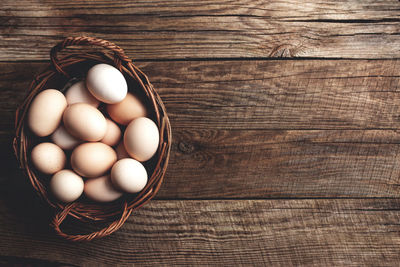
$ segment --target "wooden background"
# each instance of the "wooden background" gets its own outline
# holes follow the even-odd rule
[[[277,0],[205,1],[130,1],[2,0],[0,7],[0,155],[2,171],[0,175],[0,264],[61,265],[79,266],[128,264],[151,265],[186,265],[361,266],[398,266],[400,262],[400,36],[400,1]],[[164,101],[172,123],[174,142],[169,168],[162,188],[155,200],[133,214],[121,230],[109,237],[89,243],[74,244],[57,238],[48,228],[51,212],[34,194],[26,178],[18,168],[11,151],[15,108],[24,96],[31,79],[47,65],[49,48],[65,37],[82,35],[98,37],[115,42],[123,48],[149,76]]]

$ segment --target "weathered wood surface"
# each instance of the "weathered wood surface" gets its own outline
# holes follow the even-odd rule
[[[308,130],[329,129],[390,129],[395,130],[400,127],[400,60],[303,60],[287,60],[257,61],[185,61],[137,63],[148,75],[165,102],[173,127],[189,129],[253,130],[260,129],[285,129],[289,130],[300,129]],[[48,64],[27,62],[25,63],[0,63],[1,111],[7,119],[1,121],[1,126],[9,128],[16,106],[23,98],[33,76]]]
[[[202,129],[223,129],[227,130],[240,129],[246,130],[251,129],[396,129],[400,127],[400,88],[400,69],[398,60],[336,60],[332,61],[320,60],[310,60],[304,61],[292,60],[276,61],[166,62],[139,63],[150,77],[166,103],[167,109],[175,127]]]
[[[400,195],[400,162],[399,103],[400,98],[398,60],[367,61],[363,60],[349,60],[329,61],[313,60],[309,61],[290,61],[156,62],[139,64],[149,75],[164,100],[171,118],[174,140],[169,169],[163,186],[157,197],[161,199],[236,198],[321,197],[396,197]],[[2,63],[0,67],[1,112],[7,120],[0,121],[4,130],[1,136],[6,172],[1,175],[5,180],[11,175],[22,175],[14,167],[14,158],[9,154],[14,110],[24,96],[24,91],[34,73],[44,67],[44,63]]]
[[[163,198],[264,198],[299,197],[398,197],[400,193],[400,134],[392,131],[375,130],[365,131],[257,131],[225,131],[189,130],[176,129],[174,149],[170,167],[163,187],[158,197]]]
[[[154,201],[132,215],[122,228],[112,236],[89,243],[71,244],[52,235],[47,228],[44,212],[30,202],[23,204],[27,211],[16,215],[15,204],[0,202],[0,249],[2,258],[0,262],[17,262],[24,258],[29,258],[38,264],[70,264],[78,266],[107,266],[119,264],[161,265],[165,266],[178,265],[247,266],[251,265],[264,266],[396,266],[400,260],[400,238],[398,234],[400,230],[400,199],[368,199],[342,200],[332,199],[316,200],[265,200],[165,201]],[[21,198],[16,196],[6,196],[10,199]]]
[[[400,193],[400,134],[392,131],[375,130],[361,131],[216,131],[189,131],[181,129],[174,129],[174,143],[168,171],[163,186],[155,198],[162,199],[256,198],[286,198],[329,197],[398,197]],[[10,146],[11,137],[4,134],[0,138],[2,153],[1,157],[3,169],[0,179],[4,183],[17,177],[26,179],[16,165]],[[5,185],[0,192],[9,190]],[[30,186],[25,186],[26,191],[32,190]]]
[[[316,0],[304,2],[299,0],[269,1],[181,1],[104,1],[100,2],[70,1],[3,0],[0,9],[0,60],[6,61],[48,59],[48,49],[64,37],[85,35],[98,37],[114,41],[121,45],[132,58],[141,59],[210,58],[294,57],[351,58],[391,58],[400,56],[400,49],[398,45],[400,38],[400,18],[399,14],[400,2],[391,0],[381,1],[324,1]]]
[[[169,1],[105,1],[3,0],[0,5],[0,211],[0,265],[83,266],[137,265],[298,266],[398,266],[400,261],[399,213],[400,209],[400,88],[400,12],[400,1],[318,1],[283,0],[279,1]],[[121,230],[109,237],[89,243],[72,244],[56,237],[48,228],[51,211],[41,205],[25,176],[18,168],[11,151],[11,143],[15,109],[25,96],[25,91],[34,75],[46,65],[50,48],[65,36],[94,36],[116,42],[147,73],[163,99],[172,123],[174,140],[170,162],[163,186],[156,199],[130,217]],[[73,225],[68,228],[74,232],[91,231],[93,226]],[[292,60],[281,60],[274,57],[286,57]]]

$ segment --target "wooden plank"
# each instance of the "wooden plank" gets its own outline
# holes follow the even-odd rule
[[[397,197],[400,192],[399,182],[400,172],[400,136],[396,129],[399,125],[399,74],[396,60],[360,61],[356,60],[324,61],[315,60],[299,62],[295,61],[187,62],[163,62],[139,63],[142,68],[149,74],[164,100],[171,118],[174,140],[170,163],[164,184],[157,197],[162,199],[219,198],[345,197]],[[43,67],[43,63],[2,63],[0,67],[1,79],[0,110],[4,115],[0,124],[4,130],[0,134],[1,157],[4,171],[0,178],[4,180],[23,176],[15,167],[15,161],[11,153],[13,113],[18,102],[22,100],[28,81],[36,70]]]
[[[257,130],[247,131],[187,130],[179,128],[175,130],[172,154],[164,185],[158,195],[159,198],[240,198],[325,197],[396,197],[400,195],[400,136],[398,132],[378,130],[352,131],[347,130],[331,131],[271,131]]]
[[[62,264],[64,263],[50,261],[42,260],[31,259],[22,257],[10,257],[0,256],[0,264],[3,266],[36,266],[47,267],[62,266],[66,266],[66,264]],[[67,265],[72,267],[74,265]]]
[[[181,62],[155,62],[139,64],[148,75],[163,98],[172,121],[172,125],[176,127],[200,129],[222,129],[226,130],[239,129],[243,130],[252,129],[394,129],[400,128],[400,105],[400,72],[398,67],[400,60],[369,60],[341,60],[279,61],[233,61],[211,62],[203,61]]]
[[[203,61],[143,62],[137,63],[148,75],[165,102],[173,127],[177,128],[234,130],[263,129],[306,129],[310,130],[323,129],[394,129],[400,128],[400,77],[399,60],[307,60],[301,61],[293,60],[274,61]],[[18,103],[22,101],[26,90],[35,73],[44,67],[45,63],[0,63],[1,81],[0,110],[4,118],[0,123],[1,127],[10,127],[13,122],[13,114]]]
[[[349,200],[327,199],[325,200],[245,200],[225,201],[221,200],[209,201],[153,201],[133,215],[120,230],[109,237],[89,243],[70,243],[53,236],[47,228],[44,217],[48,215],[30,203],[22,204],[27,208],[16,212],[14,203],[0,203],[0,255],[4,257],[22,257],[37,260],[82,266],[127,264],[156,265],[213,265],[300,266],[395,266],[400,260],[400,239],[399,235],[400,199],[361,199]],[[83,230],[76,227],[70,228],[74,230]],[[27,199],[18,197],[21,201]]]
[[[306,3],[296,0],[274,1],[255,1],[245,0],[232,2],[227,0],[198,2],[194,1],[152,1],[93,1],[89,3],[85,1],[40,1],[24,0],[20,1],[4,0],[0,8],[0,60],[28,60],[47,59],[49,50],[54,44],[64,37],[85,35],[108,39],[122,46],[131,57],[137,59],[212,58],[294,57],[349,58],[388,58],[399,57],[400,50],[396,44],[400,42],[399,5],[398,1],[336,1],[332,0],[326,1],[313,0]]]
[[[157,195],[157,199],[199,199],[222,198],[287,198],[326,197],[398,197],[400,193],[400,134],[392,131],[380,130],[353,131],[349,130],[329,131],[325,130],[315,131],[296,130],[292,131],[266,131],[262,130],[242,131],[194,131],[177,128],[174,133],[174,141],[169,166],[162,188]],[[17,169],[16,161],[10,149],[11,138],[0,135],[0,140],[2,173],[0,175],[0,184],[8,182],[17,183],[27,179],[21,171]],[[27,182],[24,186],[24,192],[33,191],[31,186]],[[2,186],[0,192],[8,191],[8,187]]]

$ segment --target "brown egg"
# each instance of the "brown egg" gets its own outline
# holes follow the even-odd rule
[[[129,92],[124,99],[120,102],[115,104],[111,104],[107,105],[107,111],[111,118],[116,122],[120,124],[126,125],[130,123],[134,119],[140,117],[146,117],[147,113],[146,109],[142,102],[134,95]]]
[[[51,134],[56,130],[59,125],[61,121],[62,117],[64,111],[67,106],[67,102],[64,96],[60,91],[53,89],[47,89],[38,94],[31,103],[28,114],[28,124],[33,133],[41,137],[47,136]]]
[[[120,141],[121,137],[121,131],[117,124],[112,121],[108,119],[106,119],[107,123],[107,128],[105,136],[101,140],[101,142],[106,144],[110,146],[114,146]]]
[[[45,142],[46,143],[41,143],[37,145],[32,149],[31,154],[31,159],[34,166],[40,171],[46,174],[53,174],[59,171],[64,168],[66,161],[66,157],[62,149],[53,143]]]
[[[117,157],[116,153],[113,148],[103,143],[99,142],[88,142],[80,145],[73,150],[71,157],[71,165],[74,171],[81,175],[81,176],[89,178],[100,177],[110,169],[116,161]]]
[[[64,126],[70,134],[80,139],[88,141],[98,141],[102,139],[105,135],[107,130],[107,123],[105,118],[101,112],[97,109],[89,104],[83,103],[76,103],[68,106],[64,113],[63,118]]]
[[[95,201],[100,202],[109,202],[113,201],[117,199],[123,195],[124,194],[113,187],[111,180],[110,175],[106,175],[106,176],[97,177],[97,178],[88,179],[85,183],[84,188],[84,192],[87,197]]]

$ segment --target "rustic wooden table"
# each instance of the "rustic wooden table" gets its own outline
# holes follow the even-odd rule
[[[230,1],[128,1],[2,0],[0,7],[0,97],[1,121],[0,142],[2,171],[0,177],[0,264],[67,265],[163,264],[204,265],[275,265],[280,266],[307,265],[323,266],[400,265],[400,134],[398,130],[400,123],[400,3],[396,1],[338,1],[334,0]],[[48,63],[50,48],[64,37],[82,35],[103,38],[119,44],[149,76],[165,103],[172,123],[174,142],[169,168],[162,188],[155,200],[133,214],[120,231],[106,238],[88,243],[70,243],[55,236],[48,227],[51,212],[36,196],[23,173],[18,169],[11,150],[15,109],[24,96],[31,79]]]

